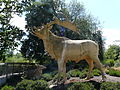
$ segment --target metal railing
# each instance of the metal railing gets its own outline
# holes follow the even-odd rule
[[[5,76],[7,77],[10,73],[12,75],[16,73],[19,74],[23,73],[28,70],[33,69],[37,68],[36,67],[36,64],[35,66],[36,63],[0,63],[0,76],[6,75]]]

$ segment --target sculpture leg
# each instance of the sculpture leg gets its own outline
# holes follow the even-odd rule
[[[64,74],[64,81],[68,80],[67,79],[66,70],[66,61],[63,66],[64,66],[63,72]]]
[[[96,60],[94,61],[96,66],[101,72],[102,76],[102,80],[105,81],[106,77],[105,75],[107,74],[105,73],[103,65],[101,63],[98,58],[97,58],[93,60]]]
[[[85,79],[90,79],[92,75],[92,72],[94,67],[93,60],[89,58],[89,59],[86,60],[89,65],[89,71],[87,75],[87,78]]]
[[[64,83],[67,79],[66,76],[66,63],[62,60],[58,60],[58,82],[62,81],[60,80],[62,77]]]

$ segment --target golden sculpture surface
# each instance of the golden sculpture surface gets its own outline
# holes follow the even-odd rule
[[[66,74],[66,65],[67,61],[70,60],[75,61],[76,63],[80,61],[81,60],[85,59],[89,65],[89,71],[87,77],[87,79],[90,79],[92,70],[93,70],[94,66],[93,62],[94,63],[96,63],[97,68],[100,69],[102,76],[102,80],[105,80],[105,72],[104,72],[102,64],[100,62],[99,57],[98,59],[99,49],[98,44],[91,40],[73,40],[63,37],[61,37],[57,36],[50,31],[52,29],[52,25],[55,24],[57,24],[65,27],[74,31],[77,31],[77,27],[73,24],[71,22],[65,21],[61,21],[57,19],[47,24],[42,26],[43,27],[39,27],[35,28],[34,26],[33,34],[37,36],[38,37],[43,40],[45,48],[45,50],[49,53],[52,58],[56,58],[54,59],[57,60],[58,65],[58,69],[59,73],[63,73]],[[64,77],[64,82],[66,79],[66,75]]]

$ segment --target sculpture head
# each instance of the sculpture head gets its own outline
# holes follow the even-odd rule
[[[45,25],[43,25],[40,27],[33,27],[33,29],[32,33],[36,36],[42,39],[46,39],[49,33],[49,29],[50,31],[52,29],[52,25],[49,23]]]
[[[76,25],[75,25],[72,23],[68,21],[62,21],[58,19],[54,19],[56,20],[50,22],[45,25],[43,25],[40,27],[34,27],[33,30],[33,34],[34,34],[38,37],[42,39],[46,39],[47,35],[48,37],[49,31],[50,30],[52,29],[52,27],[53,24],[58,24],[59,25],[67,28],[73,31],[78,32]]]

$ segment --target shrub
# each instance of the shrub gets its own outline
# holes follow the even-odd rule
[[[93,70],[93,75],[96,76],[102,75],[101,74],[100,70],[96,69]]]
[[[113,66],[118,67],[120,67],[120,59],[115,61],[115,65]]]
[[[48,83],[44,80],[38,80],[34,81],[34,83],[30,83],[32,84],[28,85],[27,89],[30,90],[50,90],[48,86]]]
[[[116,76],[120,77],[120,71],[112,69],[109,69],[109,73],[108,74],[112,76]]]
[[[95,90],[93,85],[90,83],[86,83],[78,82],[74,82],[76,83],[71,83],[67,88],[67,90]]]
[[[75,70],[71,70],[67,73],[72,77],[79,77],[81,73],[78,69],[73,69]]]
[[[112,59],[106,59],[108,60],[104,60],[103,63],[107,66],[111,67],[114,66],[115,61]]]
[[[45,80],[35,80],[37,81],[29,80],[22,80],[21,82],[17,84],[16,89],[17,90],[49,90],[48,84],[47,83]]]
[[[65,74],[63,73],[58,74],[60,73],[56,74],[53,78],[53,81],[55,81],[59,79],[60,81],[64,79]]]
[[[55,71],[49,73],[53,76],[52,77],[56,75],[58,72],[58,70],[53,70]]]
[[[17,84],[16,89],[17,90],[26,90],[28,86],[29,85],[35,82],[32,80],[23,80]]]
[[[5,86],[0,89],[2,90],[15,90],[15,88],[11,86],[5,85]]]
[[[79,78],[85,77],[87,73],[85,72],[87,71],[80,71],[77,69],[73,69],[75,70],[71,70],[67,73],[69,77],[81,77]]]
[[[52,80],[52,76],[53,75],[49,74],[45,73],[47,74],[43,74],[41,79],[48,81]]]
[[[120,90],[120,82],[116,83],[110,82],[105,82],[101,84],[100,90]]]

